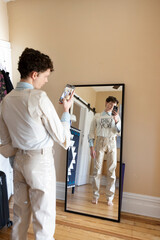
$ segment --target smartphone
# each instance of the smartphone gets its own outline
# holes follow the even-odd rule
[[[114,106],[113,108],[112,115],[114,115],[114,111],[117,112],[118,112],[118,106]]]
[[[63,103],[63,99],[69,100],[71,95],[75,88],[75,86],[68,84],[67,84],[60,98],[59,97],[59,102],[62,103]]]

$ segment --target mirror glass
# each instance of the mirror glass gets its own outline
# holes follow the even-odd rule
[[[124,84],[110,84],[106,85],[75,85],[75,94],[71,111],[71,145],[67,151],[66,185],[65,202],[65,211],[91,216],[102,218],[120,222],[120,211],[122,188],[121,184],[122,146],[124,99]],[[113,111],[113,106],[118,106],[118,110]]]

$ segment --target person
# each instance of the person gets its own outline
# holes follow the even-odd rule
[[[33,229],[36,240],[49,240],[54,239],[56,211],[56,178],[53,154],[53,149],[54,141],[58,142],[63,148],[67,149],[70,144],[70,117],[69,110],[72,104],[73,93],[68,101],[64,100],[63,103],[64,112],[60,120],[53,105],[45,92],[40,90],[43,85],[48,82],[48,78],[53,69],[53,64],[50,58],[46,55],[37,50],[30,48],[26,48],[23,52],[19,59],[18,68],[21,78],[15,89],[10,92],[3,100],[1,106],[1,116],[0,121],[2,127],[0,131],[1,142],[4,154],[6,154],[6,148],[12,154],[16,151],[14,162],[14,219],[11,240],[27,240],[27,232],[32,214]],[[53,88],[53,95],[55,90]]]
[[[115,191],[115,186],[116,176],[115,171],[117,163],[117,155],[116,136],[120,133],[121,129],[121,121],[118,112],[114,110],[114,106],[117,106],[119,102],[114,96],[110,96],[106,99],[105,106],[105,110],[101,113],[97,113],[94,117],[91,123],[89,134],[89,139],[90,153],[94,163],[93,166],[93,184],[92,182],[93,190],[93,196],[92,203],[97,204],[100,196],[99,192],[100,188],[100,182],[103,164],[104,156],[106,152],[107,162],[107,177],[106,192],[107,204],[112,207]],[[96,137],[96,146],[94,149],[94,145],[95,135]]]

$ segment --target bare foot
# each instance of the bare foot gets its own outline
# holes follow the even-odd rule
[[[107,201],[107,205],[109,206],[113,206],[113,202],[111,201]]]
[[[98,199],[93,198],[92,201],[93,204],[97,204],[98,203]]]

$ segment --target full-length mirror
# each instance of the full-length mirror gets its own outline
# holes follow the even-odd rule
[[[67,152],[66,186],[65,205],[65,210],[71,212],[102,218],[115,221],[120,221],[120,211],[122,188],[121,184],[122,154],[123,119],[124,103],[124,84],[110,84],[106,85],[77,85],[75,89],[75,94],[73,104],[71,111],[71,145]]]

